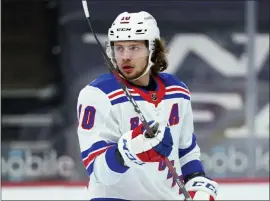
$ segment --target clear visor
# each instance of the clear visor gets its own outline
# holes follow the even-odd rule
[[[148,57],[150,52],[149,51],[145,44],[137,43],[127,42],[127,44],[114,44],[111,48],[113,56],[116,59],[131,59],[144,58]]]

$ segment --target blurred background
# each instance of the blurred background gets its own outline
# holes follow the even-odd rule
[[[107,31],[115,17],[123,11],[135,12],[143,10],[150,12],[156,19],[159,25],[162,37],[166,40],[169,50],[169,68],[166,72],[174,74],[188,85],[191,91],[194,114],[195,129],[202,152],[202,158],[206,171],[210,177],[226,182],[249,181],[269,181],[269,1],[155,1],[100,1],[88,2],[92,18],[92,22],[100,40],[104,44],[107,39]],[[1,171],[2,185],[7,186],[45,182],[53,184],[59,182],[63,184],[88,182],[88,178],[80,158],[76,127],[77,127],[76,104],[79,91],[99,75],[108,71],[99,48],[92,35],[83,12],[80,0],[1,0],[1,23],[1,73],[2,77],[1,102],[1,138]]]

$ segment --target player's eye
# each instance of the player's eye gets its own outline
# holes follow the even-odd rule
[[[135,45],[131,46],[128,48],[132,51],[136,51],[140,50],[140,47]]]
[[[121,46],[114,46],[114,51],[119,52],[123,52],[124,48]]]

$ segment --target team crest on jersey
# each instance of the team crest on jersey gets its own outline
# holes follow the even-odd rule
[[[152,93],[151,96],[152,100],[155,101],[157,100],[157,96],[156,93]]]

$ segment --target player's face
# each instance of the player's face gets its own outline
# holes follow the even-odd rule
[[[118,42],[114,42],[114,47],[113,47],[116,63],[119,68],[120,72],[126,77],[124,78],[131,80],[137,78],[141,75],[142,75],[147,65],[149,52],[147,47],[146,46],[144,41],[116,41]]]

